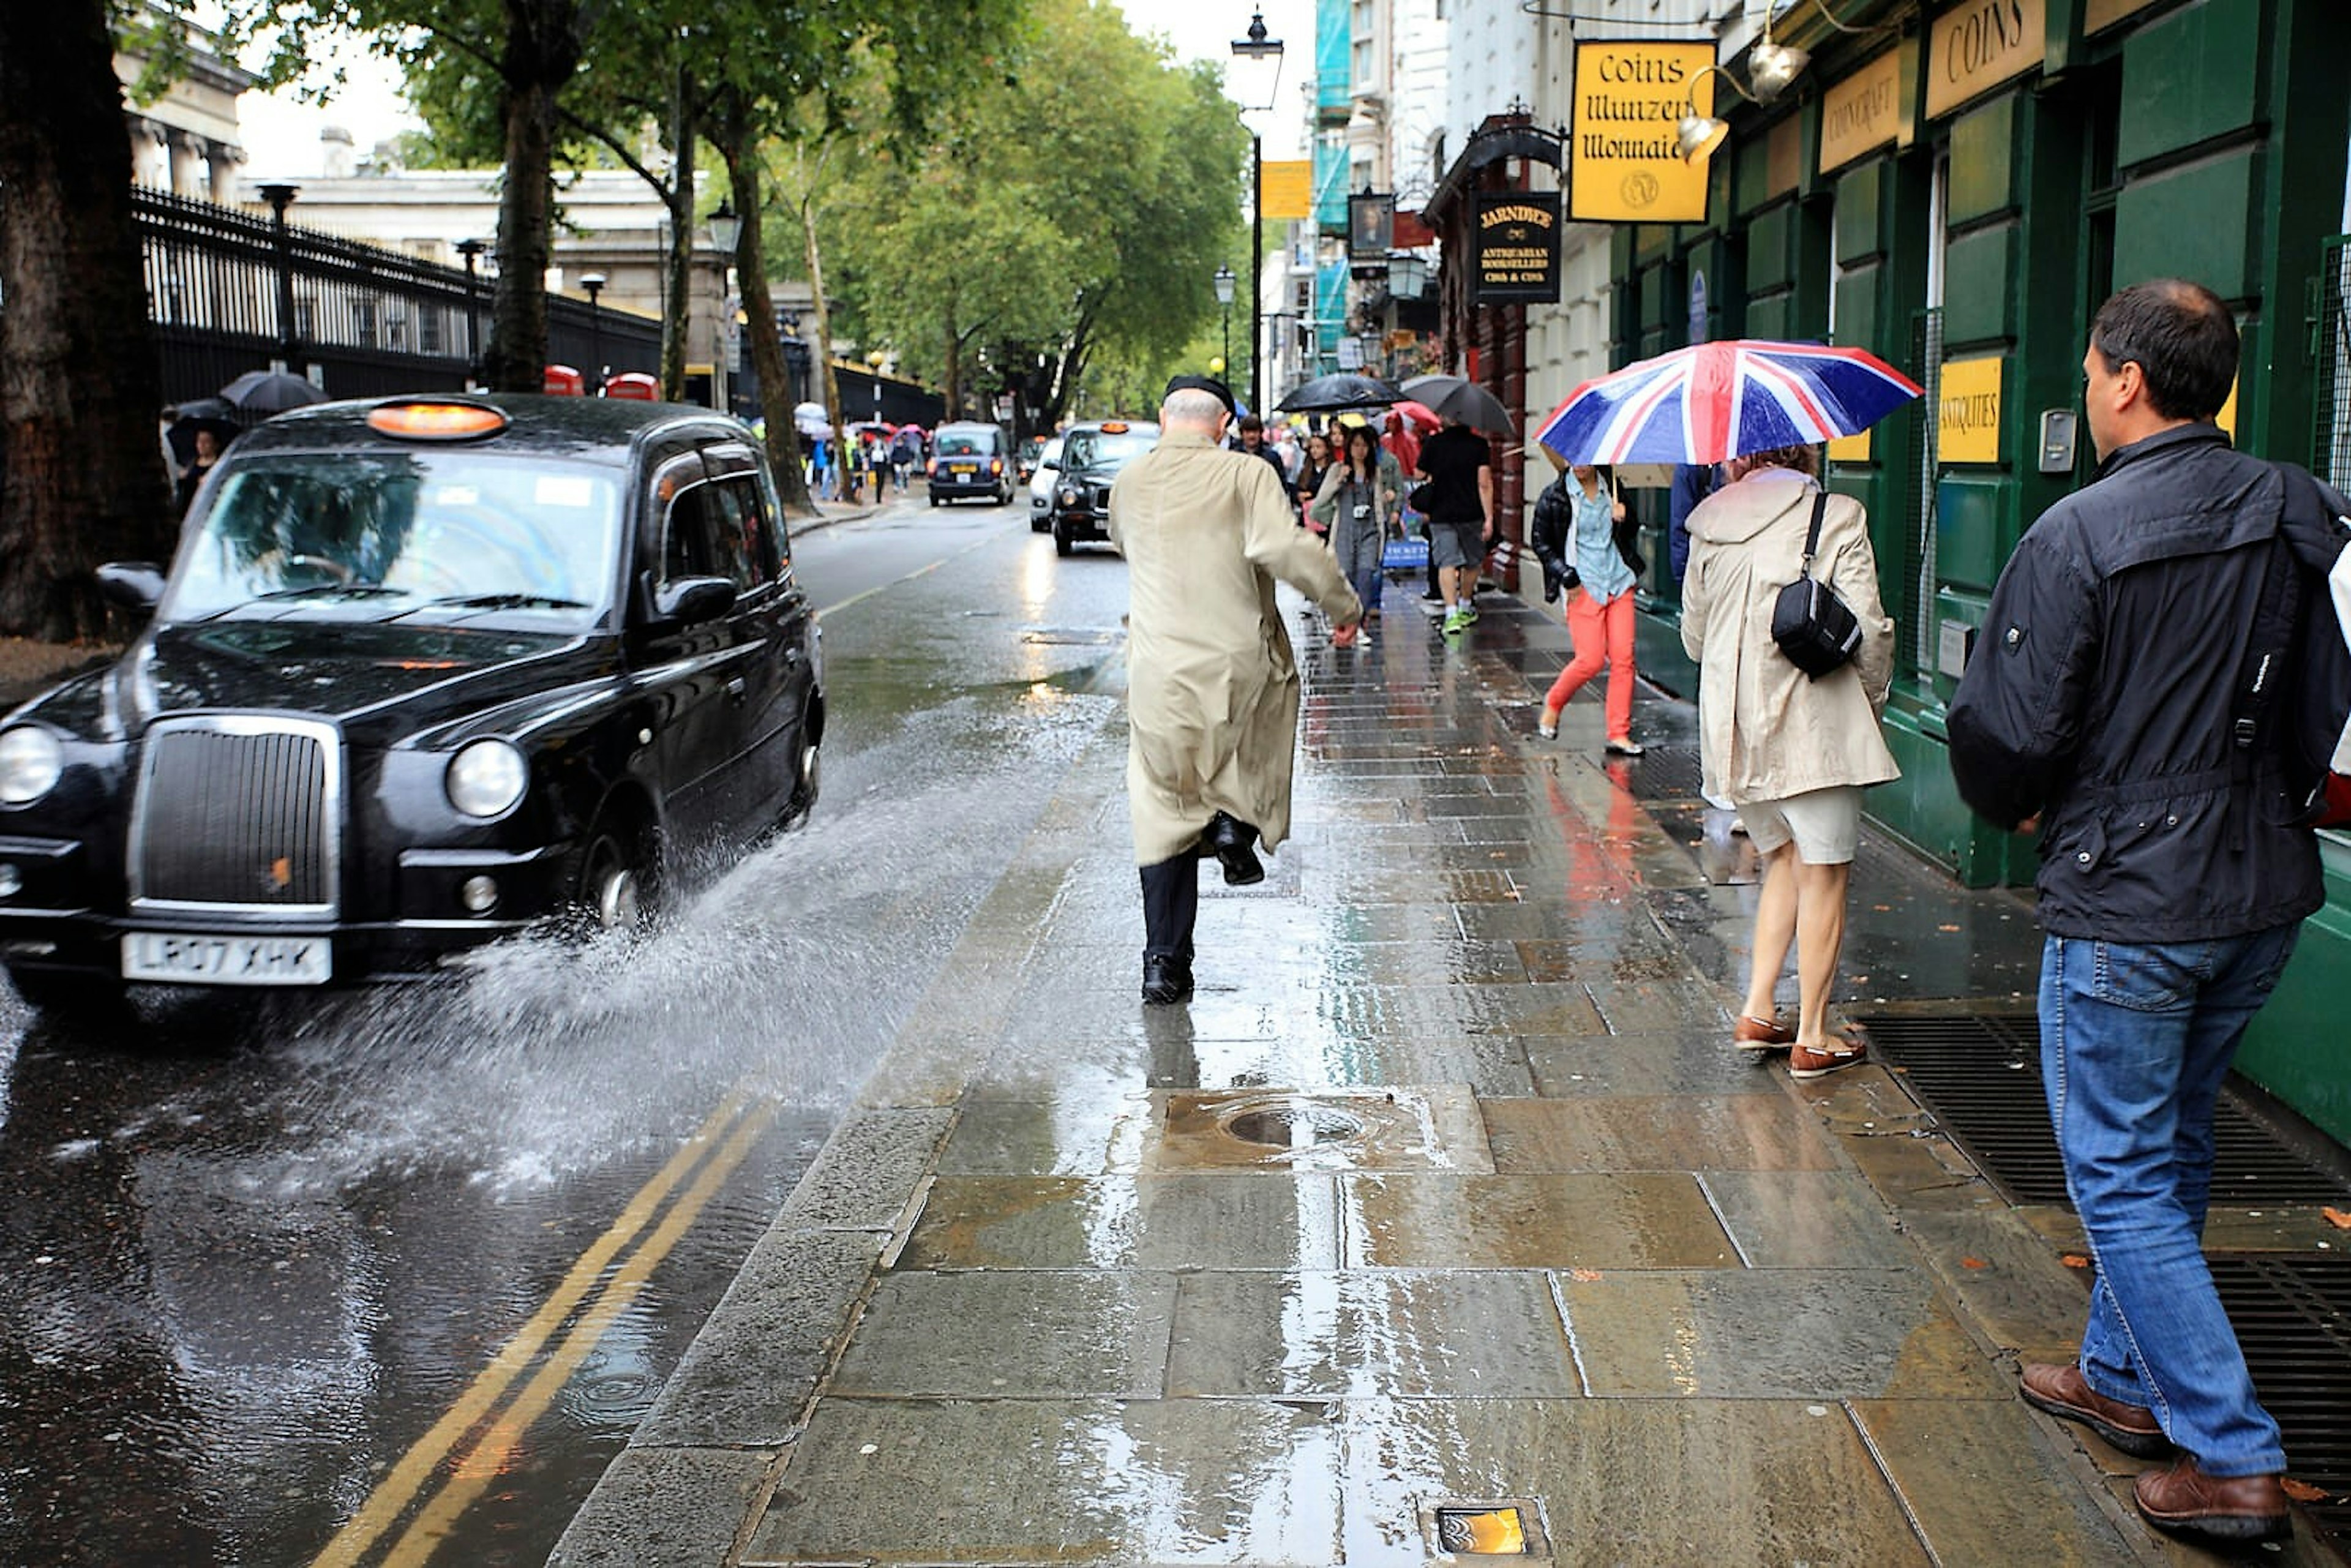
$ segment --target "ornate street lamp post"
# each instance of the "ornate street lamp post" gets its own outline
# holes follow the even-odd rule
[[[601,395],[605,381],[601,355],[601,325],[598,298],[608,281],[602,274],[589,273],[581,276],[580,282],[588,296],[590,306],[590,348],[589,376],[589,395]]]
[[[1216,297],[1222,308],[1220,372],[1224,363],[1229,361],[1229,332],[1230,307],[1234,297],[1237,276],[1229,265],[1220,265],[1214,275],[1214,286]]]
[[[1261,134],[1252,131],[1252,222],[1250,317],[1251,324],[1251,412],[1262,413],[1262,213],[1264,161]],[[1242,59],[1270,64],[1273,77],[1265,92],[1266,102],[1246,104],[1244,108],[1270,109],[1278,88],[1280,66],[1284,49],[1280,40],[1270,38],[1260,11],[1256,11],[1245,37],[1231,41],[1232,55]]]

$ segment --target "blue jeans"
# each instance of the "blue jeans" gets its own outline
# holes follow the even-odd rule
[[[2215,1478],[2270,1474],[2284,1469],[2281,1432],[2260,1401],[2200,1249],[2214,1155],[2212,1125],[2217,1098],[2246,1027],[2271,993],[2296,943],[2298,922],[2249,936],[2187,944],[2128,945],[2047,936],[2039,994],[2045,1090],[2073,1198],[2097,1270],[2079,1362],[2089,1386],[2103,1396],[2151,1409],[2167,1436]]]

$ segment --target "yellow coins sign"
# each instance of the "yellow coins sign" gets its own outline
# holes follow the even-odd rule
[[[1577,43],[1569,170],[1570,215],[1573,220],[1659,224],[1704,222],[1708,209],[1707,157],[1683,162],[1677,148],[1677,128],[1684,114],[1712,114],[1715,77],[1698,75],[1716,61],[1715,45],[1644,40],[1583,41]]]

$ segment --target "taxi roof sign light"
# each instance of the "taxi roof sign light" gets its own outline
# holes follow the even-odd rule
[[[1126,421],[1120,420],[1109,420],[1102,423],[1100,429],[1106,434],[1122,434],[1127,432],[1130,427]]]
[[[371,428],[381,434],[410,440],[440,441],[464,440],[494,434],[507,428],[510,421],[504,412],[484,404],[460,402],[416,401],[385,403],[371,411],[365,422]]]

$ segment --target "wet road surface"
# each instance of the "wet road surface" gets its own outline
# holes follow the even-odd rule
[[[1124,568],[1107,555],[1059,562],[1016,507],[929,509],[917,499],[798,540],[794,558],[823,616],[832,720],[816,821],[731,872],[643,945],[519,943],[488,952],[461,987],[339,997],[142,997],[135,1021],[99,1029],[52,1022],[0,998],[0,1564],[539,1562],[620,1446],[1001,872],[1113,696]]]

